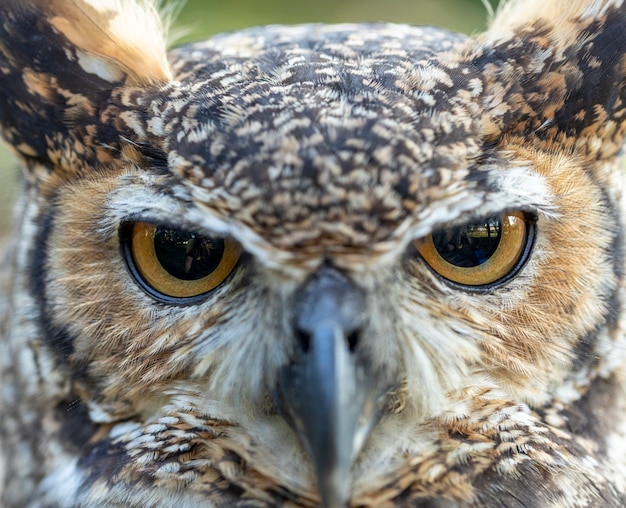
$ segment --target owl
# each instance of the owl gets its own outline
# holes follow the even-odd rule
[[[3,0],[0,4],[0,132],[21,163],[22,183],[11,232],[5,240],[0,282],[1,447],[4,473],[2,507],[309,507],[338,508],[459,507],[623,507],[626,502],[625,206],[622,149],[626,132],[626,6],[622,0],[511,0],[499,8],[486,32],[468,37],[437,28],[387,24],[273,26],[247,29],[167,50],[165,22],[150,0]]]

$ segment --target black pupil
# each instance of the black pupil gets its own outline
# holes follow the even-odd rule
[[[502,230],[502,223],[500,217],[491,217],[479,223],[475,223],[447,229],[433,234],[434,246],[441,256],[450,264],[464,268],[474,267],[485,263],[496,251],[500,241]]]
[[[218,266],[224,254],[224,240],[205,237],[191,232],[186,232],[159,226],[156,230],[154,238],[154,246],[156,255],[163,268],[174,277],[183,280],[198,280],[211,274]]]

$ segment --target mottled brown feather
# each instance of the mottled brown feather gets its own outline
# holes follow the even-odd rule
[[[330,270],[362,298],[363,313],[355,355],[380,392],[380,417],[353,459],[347,507],[623,506],[626,501],[626,400],[624,372],[624,210],[622,149],[625,131],[626,6],[619,0],[515,0],[501,7],[487,32],[470,38],[434,28],[384,24],[250,28],[165,52],[163,28],[150,1],[10,0],[0,3],[0,133],[22,162],[24,183],[0,276],[1,444],[6,473],[2,502],[6,507],[153,506],[251,506],[314,507],[323,503],[312,457],[275,393],[285,367],[293,364],[303,335],[296,328],[304,289]],[[136,220],[236,240],[243,253],[233,273],[202,298],[183,301],[161,297],[145,287],[127,255],[128,224]],[[534,236],[526,261],[504,280],[479,288],[457,285],[437,275],[416,251],[416,242],[437,232],[513,211],[522,211]]]

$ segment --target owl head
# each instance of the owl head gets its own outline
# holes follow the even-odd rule
[[[485,471],[515,480],[492,441],[506,428],[530,439],[561,427],[559,411],[545,417],[546,408],[567,408],[579,403],[599,379],[609,380],[623,356],[623,212],[621,151],[625,130],[626,9],[621,0],[523,0],[504,3],[486,33],[469,38],[436,28],[383,24],[252,28],[166,51],[163,25],[151,1],[4,0],[0,6],[0,130],[23,166],[24,186],[9,266],[14,270],[5,320],[5,382],[20,389],[4,399],[41,430],[28,446],[44,457],[23,474],[37,478],[35,494],[50,502],[61,492],[82,502],[196,505],[202,499],[229,506],[247,499],[270,505],[323,503],[328,508],[415,499],[489,500],[497,493]],[[535,456],[520,448],[511,455],[540,472],[556,448],[546,445]],[[603,409],[594,398],[584,409],[599,415]]]

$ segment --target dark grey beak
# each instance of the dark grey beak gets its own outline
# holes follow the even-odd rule
[[[333,268],[323,266],[316,275],[303,286],[296,299],[295,334],[297,342],[293,361],[281,370],[276,389],[276,399],[283,414],[310,453],[316,470],[319,492],[325,508],[344,508],[350,496],[352,482],[351,471],[353,462],[378,418],[378,401],[383,392],[370,369],[365,355],[360,355],[360,340],[367,317],[363,294],[350,280]]]

